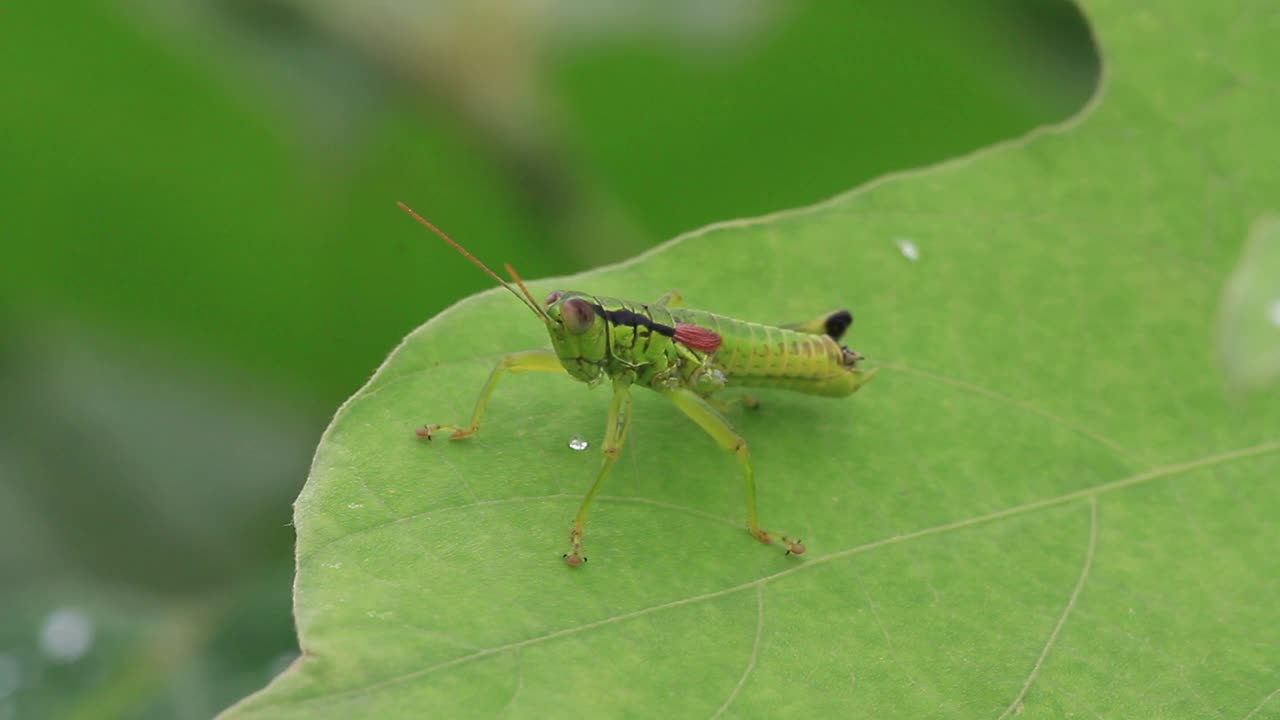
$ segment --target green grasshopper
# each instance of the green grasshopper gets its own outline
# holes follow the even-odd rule
[[[429,441],[437,431],[451,430],[450,440],[475,435],[497,384],[506,373],[539,371],[563,373],[591,385],[608,378],[614,387],[603,445],[603,463],[577,512],[570,534],[571,550],[562,557],[572,566],[584,564],[583,535],[588,509],[620,455],[631,421],[631,386],[648,387],[670,400],[723,448],[734,453],[744,473],[747,507],[747,526],[750,534],[765,544],[780,542],[790,554],[802,554],[806,547],[797,539],[762,528],[758,521],[754,477],[748,443],[724,417],[725,406],[711,395],[731,387],[771,387],[828,397],[845,397],[855,392],[877,372],[857,369],[861,355],[838,342],[854,320],[847,310],[830,311],[809,322],[782,326],[755,324],[684,307],[680,293],[671,291],[649,304],[556,289],[539,304],[510,264],[504,264],[516,287],[507,282],[453,239],[402,202],[400,207],[443,239],[509,291],[545,323],[553,348],[528,350],[505,355],[489,375],[467,426],[426,424],[416,433]]]

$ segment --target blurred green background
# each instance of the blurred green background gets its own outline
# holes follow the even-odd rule
[[[489,281],[394,207],[405,199],[492,264],[510,261],[527,277],[567,273],[622,259],[701,224],[816,202],[889,171],[936,162],[1065,118],[1082,106],[1096,85],[1099,63],[1080,13],[1061,0],[923,0],[914,4],[744,1],[339,3],[332,0],[84,0],[68,3],[9,3],[0,14],[0,432],[0,717],[207,717],[264,683],[297,655],[290,614],[291,507],[326,419],[412,328]]]

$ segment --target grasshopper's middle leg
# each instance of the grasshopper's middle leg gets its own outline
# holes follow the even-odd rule
[[[583,500],[576,515],[570,536],[571,552],[564,555],[565,562],[575,566],[580,565],[588,559],[582,554],[582,541],[587,513],[593,500],[620,454],[629,428],[631,416],[631,398],[628,379],[614,379],[614,392],[610,406],[606,431],[602,450],[603,454],[602,463],[596,479]]]
[[[748,529],[754,537],[767,544],[778,541],[787,548],[788,554],[802,554],[806,548],[798,540],[763,529],[759,524],[753,471],[747,442],[708,401],[693,391],[681,388],[662,393],[690,418],[700,426],[725,449],[734,452],[744,472],[747,507]]]
[[[469,425],[462,427],[453,425],[433,424],[424,425],[417,430],[417,435],[430,440],[435,432],[442,430],[451,430],[450,439],[461,439],[476,433],[488,403],[500,379],[508,372],[526,372],[533,371],[564,372],[564,369],[555,353],[547,349],[536,349],[513,353],[503,356],[491,373],[478,398]]]

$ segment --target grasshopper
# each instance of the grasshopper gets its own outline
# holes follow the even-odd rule
[[[802,554],[806,547],[797,539],[762,528],[758,520],[754,475],[748,443],[725,418],[726,407],[712,394],[732,387],[770,387],[827,397],[844,397],[853,394],[877,372],[856,367],[863,356],[838,342],[854,320],[847,309],[825,313],[808,322],[778,326],[751,323],[684,307],[681,295],[673,289],[651,304],[556,289],[539,304],[510,264],[503,264],[515,285],[506,281],[449,236],[402,202],[399,206],[457,250],[515,296],[545,323],[553,348],[527,350],[503,356],[484,384],[467,426],[427,424],[417,430],[417,436],[430,440],[438,431],[450,431],[449,439],[462,439],[475,434],[498,382],[508,373],[541,371],[563,373],[592,386],[608,378],[613,389],[603,446],[603,459],[596,478],[578,508],[570,534],[570,551],[562,556],[571,567],[584,564],[583,537],[588,509],[620,455],[630,426],[632,386],[650,388],[669,400],[721,446],[736,455],[745,480],[748,531],[763,544],[781,543],[789,554]],[[759,404],[750,398],[743,398],[750,407]]]

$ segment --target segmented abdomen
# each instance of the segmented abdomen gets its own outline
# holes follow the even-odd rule
[[[669,311],[676,321],[692,323],[710,328],[721,335],[723,343],[712,357],[713,363],[727,375],[730,386],[774,387],[818,395],[843,396],[854,392],[858,385],[855,375],[855,363],[859,356],[828,336],[802,333],[778,327],[740,321],[697,310],[674,309]]]

